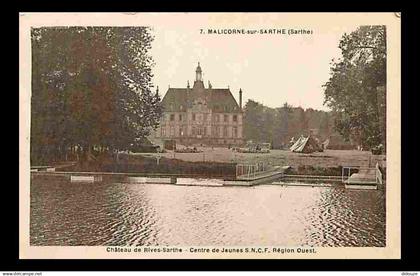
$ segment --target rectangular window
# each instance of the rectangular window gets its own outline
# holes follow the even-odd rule
[[[219,115],[217,113],[215,116],[215,121],[218,122],[219,122]]]
[[[170,121],[174,121],[175,119],[175,115],[174,114],[170,114]]]
[[[182,114],[179,114],[179,121],[182,121]]]
[[[223,136],[226,137],[228,136],[228,130],[226,126],[223,128]]]
[[[170,135],[171,137],[175,136],[175,129],[172,125],[172,127],[170,127]]]
[[[192,120],[195,121],[196,119],[196,114],[194,112],[192,115]]]
[[[233,127],[233,137],[236,138],[237,138],[238,130],[237,132],[237,127]]]
[[[224,115],[224,122],[228,122],[228,115]]]
[[[162,128],[161,129],[161,136],[164,137],[166,136],[166,128],[164,127]]]
[[[233,115],[233,121],[236,122],[237,122],[237,115]]]

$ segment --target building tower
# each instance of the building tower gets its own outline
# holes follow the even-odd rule
[[[239,94],[239,107],[242,112],[242,91],[240,87]]]
[[[196,81],[202,81],[202,71],[200,66],[200,62],[198,62],[198,65],[196,69]]]
[[[196,78],[194,82],[193,89],[193,90],[198,91],[199,91],[203,92],[205,88],[202,76],[202,70],[200,66],[200,62],[198,62],[198,65],[196,69]]]

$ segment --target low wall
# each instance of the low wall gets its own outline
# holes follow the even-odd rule
[[[156,158],[140,156],[121,156],[118,162],[112,159],[105,159],[79,163],[72,167],[60,169],[59,171],[65,171],[69,172],[73,171],[82,172],[103,172],[126,173],[162,174],[175,175],[182,175],[191,176],[195,175],[204,177],[217,178],[234,179],[236,175],[236,164],[232,163],[206,162],[189,162],[176,159],[160,158],[158,165]]]

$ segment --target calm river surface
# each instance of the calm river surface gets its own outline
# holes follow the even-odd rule
[[[385,246],[385,206],[384,191],[368,190],[346,190],[342,188],[320,187],[286,187],[271,185],[248,187],[205,187],[150,184],[94,183],[73,183],[58,181],[33,180],[31,186],[30,245],[79,245],[106,246],[144,245],[215,246],[219,245],[232,246],[304,246]]]

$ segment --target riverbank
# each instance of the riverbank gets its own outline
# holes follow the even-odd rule
[[[277,166],[290,166],[297,168],[300,166],[308,166],[324,168],[343,166],[361,166],[366,167],[370,165],[373,166],[377,163],[382,167],[386,167],[386,160],[385,155],[374,155],[368,151],[346,150],[326,150],[323,152],[316,152],[308,154],[297,153],[286,150],[272,150],[268,153],[239,153],[226,148],[210,148],[204,147],[197,149],[203,152],[198,153],[177,153],[170,151],[163,153],[133,153],[132,156],[137,156],[154,157],[159,156],[171,159],[193,162],[212,162],[235,163],[252,163],[263,162]]]
[[[341,177],[343,166],[368,167],[373,167],[377,162],[380,166],[384,175],[386,171],[386,161],[384,155],[373,155],[369,152],[362,151],[332,150],[308,154],[301,154],[288,151],[273,150],[269,153],[238,153],[225,148],[202,148],[200,153],[178,153],[174,152],[158,153],[122,153],[117,156],[106,155],[98,156],[95,160],[75,162],[72,166],[58,166],[54,171],[61,172],[93,172],[116,173],[132,173],[145,176],[159,177],[163,175],[180,177],[211,178],[233,180],[237,179],[236,164],[251,164],[262,163],[269,168],[290,166],[284,174],[317,177]],[[353,172],[357,172],[356,168]]]
[[[193,162],[157,156],[149,156],[126,154],[119,154],[118,157],[114,156],[106,155],[99,156],[96,160],[82,161],[74,163],[74,165],[60,168],[56,172],[94,172],[117,173],[129,173],[149,175],[179,175],[215,178],[235,179],[236,173],[236,164],[232,163],[218,162]]]

